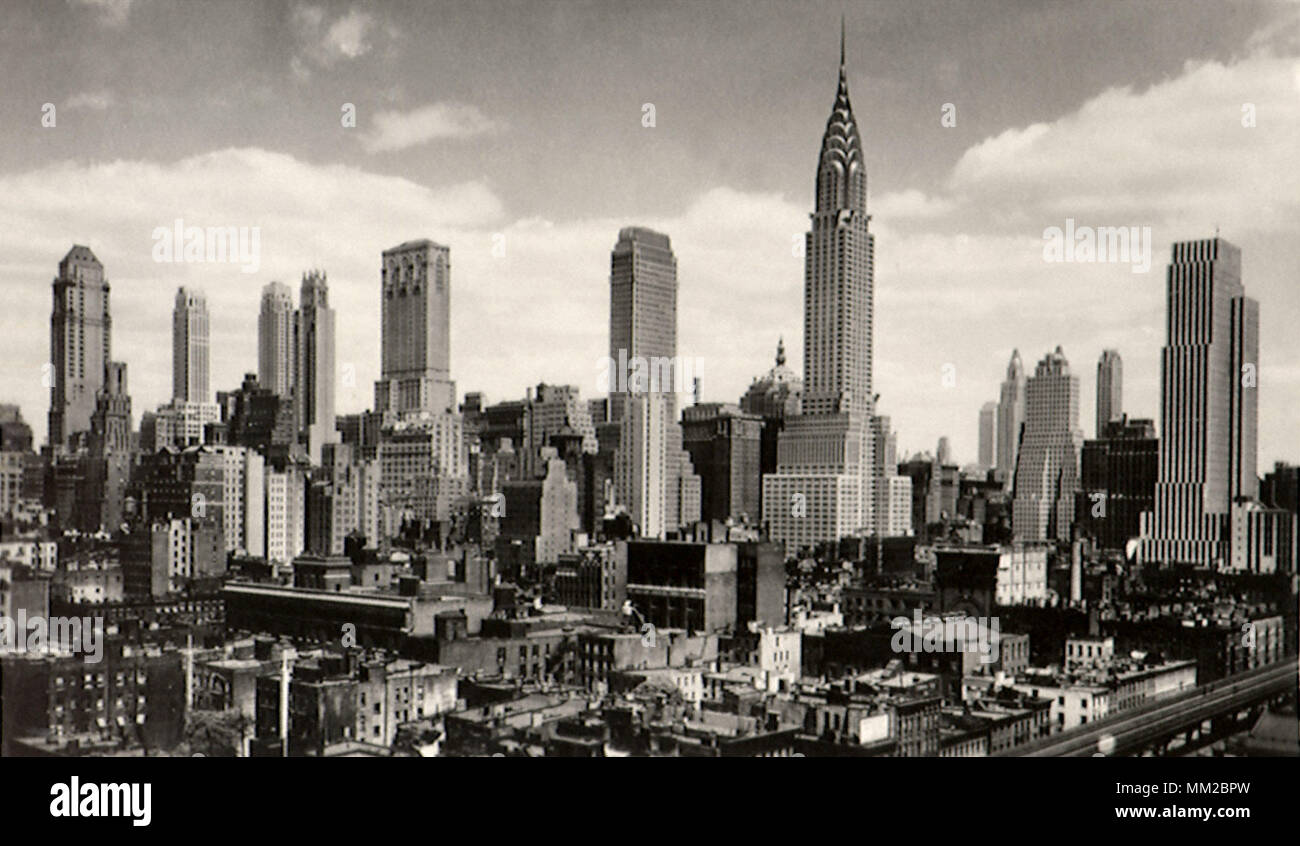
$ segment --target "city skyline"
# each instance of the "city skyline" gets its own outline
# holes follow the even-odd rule
[[[498,179],[411,178],[386,172],[409,158],[450,163],[476,144],[447,138],[388,152],[350,149],[327,161],[310,161],[288,144],[158,150],[115,164],[99,162],[117,143],[84,134],[94,122],[127,120],[121,103],[60,108],[58,126],[9,135],[0,166],[5,202],[30,204],[9,234],[0,280],[24,302],[46,301],[50,265],[75,242],[95,250],[113,287],[118,357],[130,365],[137,414],[168,397],[167,312],[154,286],[191,286],[206,291],[212,316],[212,389],[231,389],[258,366],[254,355],[219,355],[217,351],[255,349],[257,300],[264,285],[318,265],[329,270],[339,322],[338,368],[351,364],[355,387],[336,386],[338,414],[371,407],[370,386],[379,375],[375,254],[407,237],[432,237],[456,250],[461,287],[450,339],[460,387],[503,400],[540,381],[575,384],[595,397],[595,364],[604,351],[605,254],[611,234],[626,225],[646,225],[670,235],[680,260],[679,353],[701,361],[704,400],[733,402],[768,368],[774,337],[786,336],[796,372],[803,370],[799,324],[802,258],[794,254],[811,200],[809,126],[820,126],[835,56],[837,9],[797,27],[810,55],[791,61],[801,99],[778,97],[790,80],[762,96],[750,81],[748,99],[782,100],[791,117],[757,124],[741,159],[770,166],[746,169],[746,179],[707,178],[673,200],[645,200],[613,217],[606,198],[575,215],[571,200],[556,196],[550,217],[528,190],[506,191]],[[1193,89],[1209,100],[1184,116],[1206,130],[1204,145],[1251,174],[1280,161],[1277,142],[1300,118],[1295,102],[1296,16],[1287,8],[1263,3],[1214,35],[1197,65],[1128,67],[1130,83],[1072,81],[1065,105],[1029,95],[996,125],[956,93],[929,102],[930,119],[898,122],[910,110],[881,106],[880,30],[896,11],[847,16],[850,82],[860,92],[868,172],[880,174],[872,193],[873,229],[887,246],[877,263],[876,383],[906,456],[948,435],[962,464],[976,460],[975,431],[967,422],[996,391],[1010,349],[1032,358],[1059,345],[1077,362],[1116,347],[1126,360],[1126,409],[1132,416],[1158,418],[1159,354],[1163,304],[1162,261],[1172,241],[1206,236],[1216,222],[1244,252],[1245,274],[1262,306],[1260,465],[1290,457],[1286,421],[1300,414],[1300,359],[1280,341],[1300,310],[1292,275],[1298,249],[1282,242],[1295,210],[1284,167],[1269,181],[1261,214],[1247,214],[1242,187],[1202,168],[1148,165],[1163,189],[1145,209],[1127,192],[1067,201],[1036,189],[1037,205],[1008,224],[1006,189],[1018,194],[1055,178],[1045,157],[1093,136],[1105,122],[1127,114],[1137,139],[1162,137],[1166,118]],[[1156,224],[1150,273],[1138,276],[1122,265],[1043,263],[1041,231],[1074,217],[1095,224]],[[150,232],[181,217],[197,225],[261,226],[264,256],[258,273],[207,264],[158,264],[150,259]],[[13,309],[3,317],[5,359],[34,376],[10,389],[41,440],[47,391],[38,380],[48,344],[27,309]],[[381,62],[384,8],[373,11],[372,50],[300,77],[286,66],[284,83],[307,88],[335,126],[338,97],[319,88],[368,62]],[[658,138],[678,145],[686,136],[653,91],[631,97],[629,155]],[[115,193],[127,179],[143,201],[133,212],[67,206],[31,191]],[[84,28],[89,41],[152,37],[135,11],[115,27],[88,10],[68,9],[69,25]],[[900,140],[951,147],[936,187],[926,166],[898,161]],[[299,188],[274,202],[258,186],[264,180],[349,198],[344,215],[331,203],[306,216]],[[478,327],[511,338],[517,369],[499,367],[503,352],[479,338]],[[480,140],[490,146],[521,144],[520,125],[509,120]],[[1008,172],[1005,157],[1014,150],[1041,155],[1027,175]],[[1240,88],[1257,91],[1258,126],[1243,128]],[[1008,331],[990,333],[980,323],[996,314],[1025,315]],[[1094,166],[1094,176],[1109,187],[1130,177],[1110,163]],[[34,169],[33,143],[65,164]],[[646,166],[671,183],[695,165],[688,155],[674,172]],[[1220,152],[1226,126],[1252,143]],[[955,102],[957,126],[941,126],[941,105]],[[656,127],[641,126],[645,102],[657,103]],[[1170,212],[1199,197],[1204,216]],[[560,344],[543,331],[550,324],[571,327]],[[228,181],[249,186],[245,198],[217,188]],[[1080,416],[1094,416],[1092,391],[1084,391]],[[330,6],[324,21],[343,20],[349,7]],[[1178,26],[1210,26],[1198,10]],[[224,167],[237,176],[213,181],[204,172]],[[999,7],[990,17],[1007,25],[1016,17]],[[964,298],[971,284],[986,294],[978,304]],[[954,385],[943,383],[945,363],[956,366]]]
[[[0,0],[0,74],[31,101],[0,91],[0,147],[0,635],[0,756],[29,758],[506,757],[1214,758],[1298,757],[1300,562],[1300,351],[1289,330],[1300,317],[1300,0],[1235,0],[1230,7],[1117,0],[1093,7],[1017,0],[808,0],[219,0]],[[1246,818],[1261,801],[1244,781],[1125,781],[1111,763],[1091,803],[1099,817]],[[151,824],[150,781],[80,790],[73,816],[116,816],[127,787],[135,826]]]

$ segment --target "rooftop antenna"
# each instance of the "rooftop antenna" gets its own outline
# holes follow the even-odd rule
[[[845,17],[842,11],[841,20],[841,37],[840,62],[841,68],[845,63]]]

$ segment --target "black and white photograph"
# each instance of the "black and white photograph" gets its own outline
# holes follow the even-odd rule
[[[1075,821],[1121,827],[1196,822],[1223,836],[1250,822],[1294,822],[1273,759],[1300,757],[1300,335],[1300,2],[1262,0],[0,0],[0,754],[6,783],[32,765],[30,817],[40,828],[167,829],[189,801],[239,784],[317,805],[328,767],[211,758],[887,758],[873,763],[784,763],[783,782],[908,783],[872,789],[886,806],[953,830],[1010,784],[1028,793],[995,801],[1051,809],[1076,785]],[[419,764],[418,779],[518,779],[523,763]],[[932,790],[949,778],[989,792],[945,816]],[[1090,758],[1073,764],[965,763],[935,758]],[[382,801],[385,781],[355,785],[357,803]],[[532,770],[604,780],[612,767]],[[213,831],[238,831],[239,799]]]

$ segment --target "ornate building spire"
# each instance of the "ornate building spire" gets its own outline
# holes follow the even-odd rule
[[[845,65],[845,31],[842,17],[839,77],[836,99],[825,129],[819,162],[816,191],[816,211],[822,213],[850,209],[866,212],[866,176],[859,130],[853,115],[848,93]]]

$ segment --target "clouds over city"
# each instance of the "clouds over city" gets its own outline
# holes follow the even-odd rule
[[[414,106],[401,96],[386,110],[363,115],[346,146],[356,164],[244,145],[168,159],[69,159],[0,175],[0,284],[18,307],[0,313],[0,356],[7,364],[6,390],[40,432],[48,399],[39,379],[48,351],[49,284],[57,262],[75,241],[95,249],[113,285],[115,357],[129,362],[136,415],[168,398],[171,296],[180,284],[205,288],[213,314],[213,387],[227,389],[256,366],[256,314],[261,286],[275,278],[295,288],[305,268],[324,267],[339,320],[338,362],[352,365],[356,383],[339,389],[340,411],[367,408],[378,369],[379,253],[404,240],[427,237],[452,247],[453,375],[462,390],[484,390],[492,401],[516,397],[536,381],[570,382],[594,396],[597,359],[608,351],[608,255],[622,225],[646,225],[669,234],[679,261],[679,353],[701,360],[704,398],[733,401],[772,362],[777,336],[784,336],[792,367],[802,367],[803,239],[812,197],[717,179],[684,186],[676,206],[646,214],[632,197],[623,205],[631,216],[518,214],[510,185],[494,171],[442,168],[440,152],[506,136],[518,118],[459,95],[424,95]],[[1233,60],[1192,63],[1149,87],[1108,87],[1082,101],[972,140],[938,180],[870,197],[876,243],[875,385],[906,449],[932,449],[940,434],[949,436],[960,461],[974,460],[977,409],[994,397],[1013,345],[1030,366],[1060,343],[1081,380],[1081,423],[1090,436],[1095,359],[1103,347],[1118,347],[1125,360],[1125,403],[1131,412],[1155,417],[1163,336],[1164,268],[1170,242],[1221,234],[1243,247],[1247,291],[1261,301],[1261,462],[1295,454],[1288,434],[1300,412],[1300,352],[1287,333],[1300,319],[1300,251],[1291,235],[1300,225],[1300,54],[1287,27],[1277,26]],[[323,79],[347,64],[365,64],[392,37],[382,20],[347,7],[298,4],[292,11],[294,79]],[[1088,225],[1152,227],[1151,272],[1136,275],[1124,264],[1050,264],[1043,261],[1043,230],[1071,218]],[[260,270],[252,276],[231,265],[155,264],[150,233],[178,218],[188,225],[260,227]],[[426,157],[434,164],[419,177],[400,167],[404,152]],[[86,84],[80,106],[93,110],[110,92]],[[336,125],[341,94],[321,108]],[[956,385],[942,382],[945,364],[956,365]],[[559,172],[554,181],[582,180],[583,173]]]

